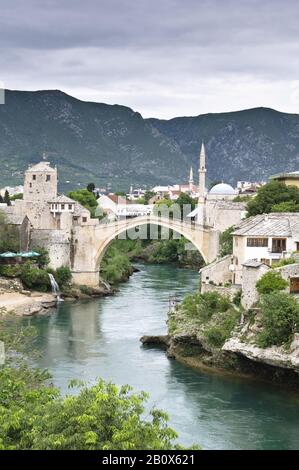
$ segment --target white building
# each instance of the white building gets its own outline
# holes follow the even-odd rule
[[[242,284],[242,265],[249,260],[257,261],[269,265],[278,260],[284,257],[291,257],[292,253],[299,251],[299,213],[272,213],[254,216],[244,220],[236,229],[233,234],[233,254],[236,278],[236,283]]]
[[[108,216],[108,220],[112,221],[124,217],[135,217],[149,215],[153,212],[153,204],[146,205],[142,204],[135,204],[131,201],[129,201],[122,197],[118,196],[114,194],[100,196],[97,201],[99,208]]]
[[[21,185],[13,187],[7,186],[5,187],[0,189],[0,194],[3,198],[4,196],[6,191],[8,191],[9,195],[12,196],[13,196],[17,194],[22,194],[24,190],[24,187]]]

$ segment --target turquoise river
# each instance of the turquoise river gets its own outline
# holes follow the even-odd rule
[[[165,334],[169,295],[175,293],[179,299],[197,288],[199,279],[197,272],[168,266],[149,266],[139,265],[140,272],[134,274],[128,282],[122,285],[116,295],[110,297],[78,302],[63,302],[51,315],[24,320],[37,328],[38,334],[34,346],[40,353],[34,364],[47,369],[52,373],[54,383],[66,392],[69,379],[76,378],[92,383],[99,377],[121,384],[129,383],[137,390],[144,390],[150,393],[149,405],[166,410],[170,417],[170,424],[179,433],[179,442],[188,445],[196,442],[205,449],[299,449],[299,399],[293,394],[274,386],[257,381],[236,378],[192,370],[173,360],[168,359],[162,350],[142,347],[139,338],[145,334]]]

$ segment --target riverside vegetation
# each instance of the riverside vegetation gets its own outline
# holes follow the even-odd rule
[[[266,273],[257,283],[259,298],[254,310],[245,311],[241,305],[241,293],[235,295],[233,300],[216,292],[198,293],[187,296],[175,310],[169,313],[168,324],[168,354],[192,366],[200,368],[204,365],[235,371],[258,374],[268,379],[275,380],[283,380],[289,372],[282,369],[277,362],[278,367],[267,367],[266,363],[258,366],[255,363],[238,354],[230,353],[227,346],[232,338],[245,344],[267,350],[267,348],[276,347],[281,354],[286,355],[291,354],[290,346],[299,330],[299,304],[293,296],[285,292],[288,283],[283,279],[279,273],[273,270]],[[298,378],[296,373],[290,375],[290,384],[298,384]]]
[[[120,387],[102,380],[90,387],[76,381],[70,382],[70,388],[76,388],[78,393],[62,396],[59,390],[51,384],[51,377],[49,373],[29,366],[27,362],[26,353],[31,347],[36,331],[31,327],[21,328],[14,318],[9,318],[0,322],[0,340],[4,341],[6,349],[6,364],[0,367],[0,450],[114,450],[157,449],[167,450],[179,448],[176,432],[167,425],[168,417],[162,410],[152,409],[145,414],[145,403],[148,396],[145,392],[136,393],[127,385]]]

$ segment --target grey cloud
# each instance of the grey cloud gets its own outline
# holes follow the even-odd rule
[[[265,98],[261,105],[269,104],[278,108],[283,102],[287,106],[296,106],[283,97],[283,80],[287,89],[299,76],[299,67],[297,60],[299,49],[299,28],[297,23],[299,4],[294,0],[224,0],[84,0],[12,0],[2,1],[0,16],[0,79],[10,88],[62,88],[82,98],[99,99],[109,102],[114,101],[137,107],[147,115],[153,113],[155,109],[163,115],[179,114],[183,110],[187,113],[206,111],[226,110],[231,102],[231,108],[251,102],[255,105],[260,96]],[[268,82],[272,99],[262,91]],[[257,90],[255,96],[245,96],[254,92],[254,84]],[[230,101],[225,95],[231,94]]]

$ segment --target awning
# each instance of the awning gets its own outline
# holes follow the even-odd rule
[[[19,256],[16,253],[12,252],[5,252],[3,253],[2,254],[1,252],[0,257],[7,258],[11,258]]]
[[[40,254],[36,252],[32,251],[28,252],[21,252],[17,253],[17,256],[22,257],[23,257],[27,258],[40,256]]]
[[[16,253],[12,252],[5,252],[0,254],[0,257],[5,258],[11,258],[22,257],[27,258],[40,256],[40,254],[36,252],[32,251],[30,252],[20,252]]]
[[[198,214],[199,208],[194,209],[191,213],[190,213],[185,217],[187,217],[191,218],[196,216]]]

